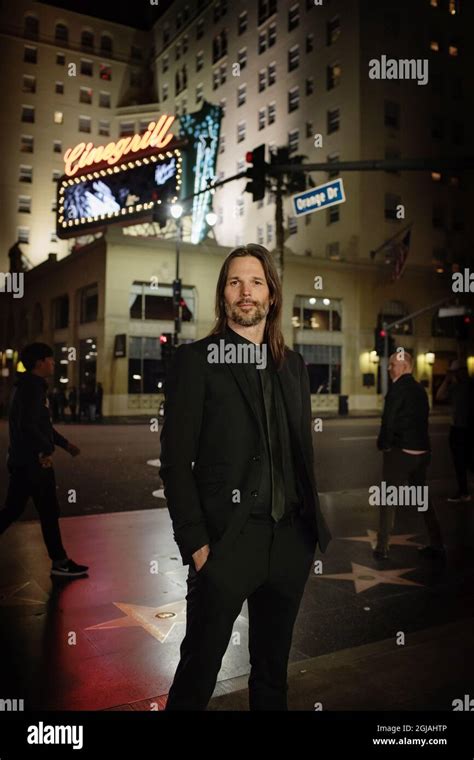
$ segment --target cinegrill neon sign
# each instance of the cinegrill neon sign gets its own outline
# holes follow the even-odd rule
[[[162,115],[157,122],[151,121],[145,133],[121,138],[116,142],[110,142],[105,145],[93,146],[95,144],[82,142],[67,150],[64,155],[65,169],[65,175],[72,177],[81,171],[99,164],[105,164],[112,166],[120,162],[123,157],[132,154],[139,153],[149,148],[164,149],[173,140],[173,136],[169,131],[174,121],[175,116]]]

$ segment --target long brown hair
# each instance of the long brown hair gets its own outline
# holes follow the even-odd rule
[[[281,369],[287,348],[285,344],[281,327],[282,289],[280,280],[272,256],[265,247],[255,244],[249,244],[237,247],[229,253],[222,265],[217,282],[215,304],[216,324],[207,337],[224,332],[227,322],[225,306],[224,290],[226,286],[230,264],[235,257],[253,256],[258,259],[262,265],[269,290],[271,299],[273,300],[266,318],[264,340],[268,345],[277,369]]]

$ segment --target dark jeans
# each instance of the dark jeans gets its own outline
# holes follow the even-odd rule
[[[469,491],[468,489],[467,472],[469,460],[470,438],[469,429],[460,427],[451,426],[449,438],[449,443],[452,455],[460,495],[468,495]]]
[[[39,515],[43,537],[49,556],[54,561],[68,558],[62,543],[59,525],[59,504],[57,498],[54,468],[43,468],[38,464],[34,463],[28,466],[16,467],[9,467],[10,477],[5,506],[0,512],[0,534],[6,531],[9,526],[22,515],[25,509],[30,496]]]
[[[249,519],[233,545],[223,557],[214,552],[211,544],[211,552],[204,566],[197,573],[192,560],[189,569],[188,580],[186,633],[181,645],[181,656],[168,697],[166,710],[205,710],[214,690],[223,657],[231,637],[234,623],[247,599],[249,619],[249,646],[251,670],[249,680],[249,701],[251,710],[287,710],[287,669],[293,629],[304,589],[312,565],[316,545],[299,516],[292,520],[284,517],[277,523],[271,517]]]
[[[390,486],[425,486],[427,469],[431,459],[431,454],[429,453],[415,455],[406,453],[401,449],[394,448],[383,452],[383,480]],[[406,507],[400,506],[385,506],[379,506],[380,514],[377,549],[386,550],[389,544],[389,536],[393,531],[395,523],[396,511]],[[428,499],[428,510],[421,512],[429,535],[430,545],[438,547],[442,546],[442,536],[440,527],[431,498]]]

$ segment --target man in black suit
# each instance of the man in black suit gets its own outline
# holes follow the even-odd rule
[[[389,358],[388,370],[392,383],[386,396],[381,427],[377,442],[378,449],[383,451],[383,480],[387,486],[414,486],[418,489],[426,489],[426,473],[431,457],[428,429],[429,419],[429,403],[425,388],[413,378],[413,360],[410,353],[401,348]],[[422,512],[431,542],[420,550],[423,555],[433,558],[444,558],[444,549],[440,526],[430,498],[426,507]],[[389,559],[389,538],[395,523],[395,510],[404,507],[392,505],[381,505],[380,509],[379,530],[374,555],[377,559]]]
[[[177,348],[166,383],[165,420],[161,435],[161,474],[176,541],[184,564],[189,564],[186,632],[181,647],[181,657],[168,697],[166,710],[205,710],[215,687],[221,662],[244,601],[248,600],[250,665],[249,694],[250,710],[287,710],[287,668],[294,624],[317,544],[324,552],[331,538],[319,506],[314,472],[309,378],[302,356],[286,347],[281,330],[282,289],[273,261],[265,247],[249,244],[231,251],[220,270],[216,291],[216,326],[206,338]]]

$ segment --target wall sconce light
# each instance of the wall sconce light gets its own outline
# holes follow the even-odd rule
[[[426,352],[425,355],[425,360],[427,364],[432,366],[434,364],[435,360],[435,353],[433,352]]]

